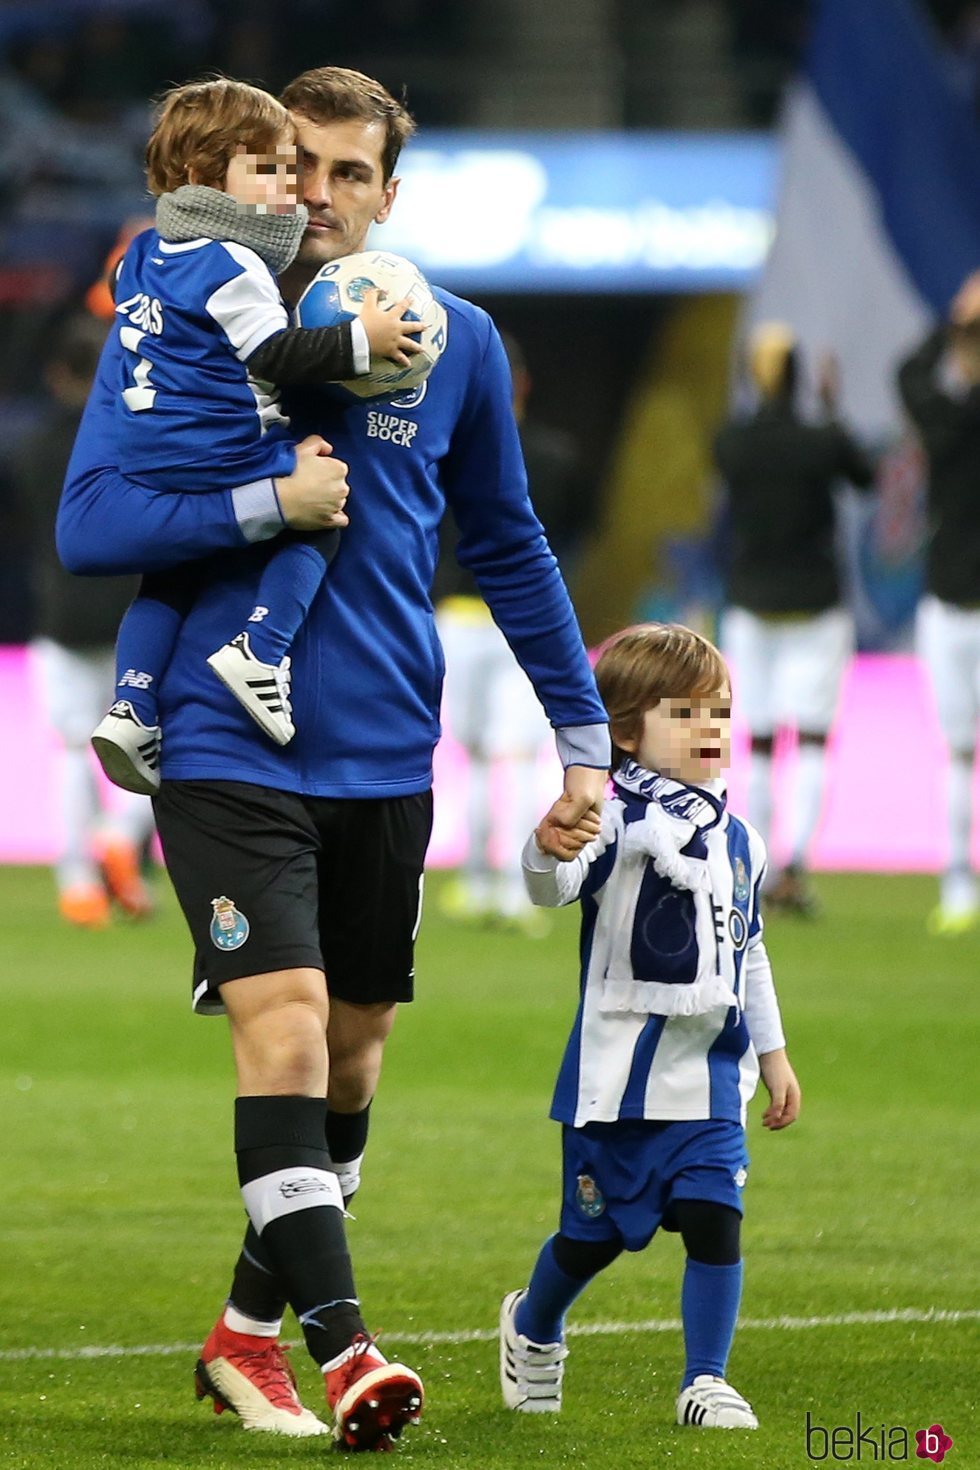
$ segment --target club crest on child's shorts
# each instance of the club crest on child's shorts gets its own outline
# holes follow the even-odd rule
[[[232,899],[223,896],[212,900],[213,915],[210,926],[210,936],[215,946],[221,951],[234,951],[243,945],[249,936],[250,928],[249,921],[235,906]]]
[[[587,1218],[597,1218],[605,1209],[605,1202],[602,1195],[595,1182],[589,1175],[579,1175],[577,1178],[576,1205]]]

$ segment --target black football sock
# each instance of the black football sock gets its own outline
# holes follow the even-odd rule
[[[241,1252],[236,1264],[228,1303],[241,1314],[259,1323],[269,1324],[281,1321],[286,1305],[286,1293],[279,1280],[274,1266],[253,1225],[249,1222]]]
[[[249,1222],[240,1256],[236,1264],[229,1301],[241,1313],[259,1322],[270,1323],[281,1320],[286,1304],[286,1297],[272,1262],[253,1225]],[[360,1167],[365,1152],[369,1128],[371,1103],[356,1113],[343,1113],[327,1107],[326,1124],[327,1148],[340,1184],[345,1206],[350,1202],[360,1182]]]
[[[344,1231],[342,1197],[325,1143],[325,1102],[321,1099],[293,1096],[240,1097],[236,1102],[235,1138],[240,1186],[252,1225],[302,1327],[310,1354],[319,1365],[341,1355],[357,1333],[364,1332]]]

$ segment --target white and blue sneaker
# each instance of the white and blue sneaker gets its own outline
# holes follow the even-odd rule
[[[206,659],[217,676],[264,732],[278,745],[284,746],[294,737],[295,729],[291,716],[290,689],[290,658],[286,655],[278,665],[262,663],[252,652],[247,632],[242,632]]]
[[[131,792],[153,796],[160,788],[160,760],[161,730],[159,725],[147,726],[140,720],[130,701],[123,699],[113,704],[92,735],[91,744],[108,779],[121,788]]]
[[[736,1390],[723,1379],[707,1374],[697,1375],[690,1385],[681,1391],[677,1401],[677,1423],[683,1426],[705,1428],[740,1429],[756,1429],[760,1426],[751,1406]]]
[[[518,1333],[515,1324],[516,1310],[526,1294],[526,1288],[510,1292],[503,1300],[500,1313],[500,1384],[505,1407],[527,1413],[557,1413],[561,1411],[564,1362],[569,1354],[564,1342],[538,1344]]]

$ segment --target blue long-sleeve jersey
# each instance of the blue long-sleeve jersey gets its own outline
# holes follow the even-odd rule
[[[159,492],[121,477],[110,453],[115,341],[108,341],[70,463],[57,526],[59,550],[68,569],[88,575],[153,570],[236,548],[205,567],[200,595],[185,622],[161,692],[164,779],[240,780],[313,795],[365,798],[416,793],[430,786],[432,750],[438,738],[443,663],[429,594],[438,550],[438,528],[448,501],[460,531],[457,557],[470,571],[559,733],[563,758],[601,767],[609,761],[606,720],[567,591],[530,502],[511,401],[510,375],[502,344],[488,315],[471,304],[439,291],[449,318],[447,347],[424,387],[393,401],[343,404],[323,390],[293,392],[286,401],[295,434],[321,433],[350,467],[349,527],[292,652],[294,710],[298,734],[285,749],[272,746],[214,678],[205,659],[249,618],[269,544],[260,539],[282,529],[271,481],[191,495]]]

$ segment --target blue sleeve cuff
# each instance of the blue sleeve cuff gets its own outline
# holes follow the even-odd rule
[[[559,756],[563,766],[580,765],[605,770],[610,769],[612,754],[608,723],[556,728],[556,742]]]
[[[231,492],[234,511],[239,528],[245,540],[252,543],[271,538],[283,530],[285,525],[273,479],[267,478],[262,480],[236,487]]]

